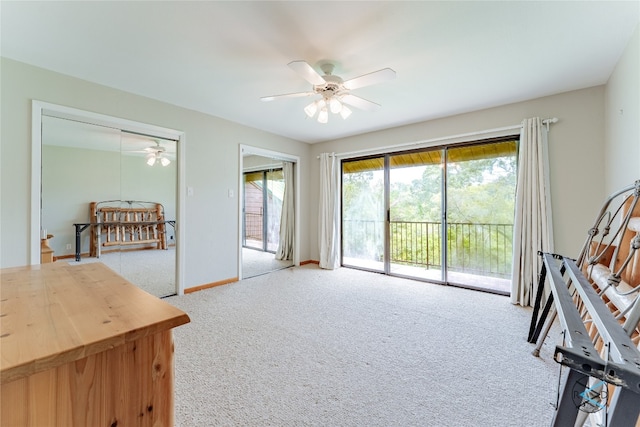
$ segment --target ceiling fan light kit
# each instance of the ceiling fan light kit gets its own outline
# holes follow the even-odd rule
[[[323,123],[324,124],[328,122],[328,112],[325,106],[324,108],[322,108],[318,114],[318,118],[317,119],[319,123]]]
[[[344,119],[348,118],[351,114],[352,112],[349,108],[344,105],[342,105],[342,107],[339,113],[343,119]]]
[[[305,107],[304,110],[308,117],[313,117],[318,109],[317,105],[317,101],[315,101]]]
[[[345,104],[367,111],[375,111],[380,105],[357,96],[350,93],[351,90],[384,82],[395,78],[396,74],[392,69],[386,68],[345,81],[341,78],[332,74],[335,65],[328,63],[323,63],[320,68],[325,74],[321,76],[305,61],[299,60],[290,62],[288,66],[306,80],[312,84],[312,91],[262,97],[261,101],[270,101],[281,98],[287,98],[320,95],[320,99],[313,102],[304,107],[304,111],[308,118],[313,118],[318,112],[317,121],[324,124],[328,122],[328,113],[339,114],[344,119],[348,118],[352,112]]]
[[[169,158],[165,157],[164,153],[164,149],[156,149],[150,152],[146,156],[146,164],[150,166],[154,166],[158,162],[164,167],[168,166],[171,162]]]

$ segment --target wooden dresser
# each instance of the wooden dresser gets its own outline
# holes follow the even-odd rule
[[[18,426],[172,426],[174,418],[174,373],[172,328],[190,322],[187,314],[136,287],[101,263],[92,263],[72,266],[64,262],[0,270],[0,403],[0,423],[3,427]]]

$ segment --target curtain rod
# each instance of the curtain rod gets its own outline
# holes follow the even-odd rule
[[[466,133],[417,141],[412,142],[369,149],[358,150],[349,152],[339,153],[331,153],[331,156],[339,157],[343,157],[361,154],[375,154],[405,147],[410,147],[420,145],[430,144],[443,141],[482,135],[494,133],[520,129],[522,128],[522,123],[517,125],[514,125]],[[555,117],[542,120],[542,123],[547,126],[547,130],[549,130],[549,125],[556,123],[560,120]],[[317,160],[321,157],[317,156]]]

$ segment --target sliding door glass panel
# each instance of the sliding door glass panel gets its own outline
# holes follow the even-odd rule
[[[48,116],[42,116],[42,142],[41,227],[51,236],[49,243],[55,257],[62,260],[71,261],[75,260],[76,244],[74,224],[90,223],[90,202],[119,199],[121,186],[120,132],[119,130]],[[78,251],[85,261],[90,256],[90,229],[86,229],[81,235]]]
[[[278,170],[268,171],[266,173],[267,192],[266,197],[267,208],[266,229],[266,251],[276,253],[279,244],[280,226],[285,186],[282,168]]]
[[[516,181],[516,140],[457,147],[447,149],[447,249],[448,281],[453,284],[509,293],[510,284],[513,227]]]
[[[287,184],[291,185],[292,190],[295,185],[293,176],[286,176],[285,171],[293,170],[293,166],[275,158],[261,156],[243,152],[243,164],[242,233],[241,274],[243,278],[253,277],[292,266],[293,262],[293,256],[288,256],[289,252],[293,250],[293,242],[286,243],[285,259],[278,259],[277,254],[280,243],[283,210],[285,209],[285,199],[289,199]],[[295,222],[294,213],[291,209],[284,218],[292,224]],[[285,233],[285,238],[289,239],[289,235]]]
[[[159,203],[164,207],[164,219],[176,220],[177,191],[176,142],[124,132],[118,129],[53,117],[42,116],[42,199],[41,225],[53,236],[50,240],[55,257],[75,263],[76,247],[75,224],[90,224],[99,221],[90,208],[92,201],[104,206],[120,206],[136,208],[140,201]],[[175,235],[173,226],[163,226],[166,232],[163,236],[155,233],[156,227],[115,225],[119,220],[112,211],[109,218],[100,215],[100,222],[110,221],[115,223],[103,226],[87,225],[81,232],[77,250],[83,263],[100,261],[123,276],[132,283],[157,296],[175,295]],[[147,163],[148,150],[162,147],[162,153],[159,157],[166,158],[165,163],[159,162],[152,166]],[[159,238],[166,239],[166,246],[158,247]]]
[[[252,172],[244,174],[244,221],[243,246],[262,250],[264,246],[263,235],[264,213],[263,172]]]
[[[252,172],[244,173],[244,212],[243,247],[257,249],[262,251],[276,253],[279,242],[280,226],[285,186],[282,169]]]
[[[443,281],[442,247],[442,150],[432,150],[391,155],[389,159],[389,269],[390,274],[414,277],[435,281]]]
[[[177,142],[161,138],[130,133],[122,131],[121,136],[121,162],[120,219],[126,223],[122,225],[120,252],[120,274],[148,292],[158,296],[175,295],[176,261],[175,247],[176,241],[175,229],[170,221],[175,221],[177,200]]]
[[[342,264],[376,271],[384,271],[385,237],[384,156],[353,161],[342,161]]]

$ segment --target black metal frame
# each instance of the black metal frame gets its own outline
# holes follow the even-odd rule
[[[536,342],[542,326],[547,320],[553,303],[564,332],[564,345],[557,345],[555,349],[555,361],[571,369],[565,379],[552,425],[558,427],[573,426],[578,416],[579,408],[574,399],[577,392],[581,394],[589,391],[587,387],[589,377],[594,378],[616,387],[615,392],[607,407],[607,427],[634,427],[640,414],[640,352],[617,320],[572,259],[554,254],[542,253],[543,265],[540,274],[540,280],[528,337],[529,342]],[[590,318],[608,350],[608,356],[604,361],[600,356],[587,332],[583,318],[574,299],[579,300],[580,307],[588,312]],[[540,316],[538,316],[542,303],[544,282],[548,281],[551,293]]]
[[[73,225],[75,228],[75,261],[81,261],[81,235],[83,231],[90,227],[95,226],[100,226],[111,225],[115,226],[128,225],[136,224],[134,225],[146,226],[162,224],[167,224],[171,225],[174,229],[175,234],[175,228],[176,220],[166,220],[164,221],[155,221],[137,222],[133,223],[129,222],[113,222],[91,223],[74,223]]]

